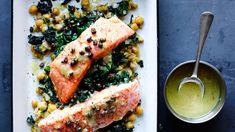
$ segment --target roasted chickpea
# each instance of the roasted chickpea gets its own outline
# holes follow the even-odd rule
[[[60,14],[60,10],[57,8],[53,8],[52,13],[54,16],[58,16]]]
[[[135,30],[136,31],[137,31],[139,27],[138,26],[136,23],[132,23],[134,24],[131,24],[131,29]]]
[[[39,20],[35,20],[37,21],[35,22],[37,27],[39,27],[40,28],[43,24],[43,20],[41,19],[37,19]]]
[[[60,23],[62,21],[61,17],[58,16],[56,17],[55,18],[56,23]]]
[[[33,15],[37,14],[38,10],[37,6],[35,5],[31,5],[29,9],[29,13]]]
[[[50,20],[51,17],[50,14],[44,14],[43,17],[44,18],[47,20]]]
[[[43,73],[39,73],[37,76],[37,80],[40,80],[38,81],[45,79],[46,75]]]
[[[47,107],[47,103],[44,101],[42,101],[38,103],[38,109],[41,110],[45,110]]]
[[[36,108],[38,104],[38,101],[36,100],[32,100],[32,102],[31,103],[33,108]]]
[[[143,109],[141,106],[138,106],[136,109],[135,113],[138,115],[142,115],[144,110]]]
[[[129,10],[130,10],[138,8],[138,5],[136,4],[132,1],[129,2],[129,8],[128,6]]]
[[[65,13],[66,14],[61,15],[61,18],[62,20],[67,19],[70,17],[69,14]]]
[[[40,30],[43,32],[45,32],[48,28],[49,27],[45,24],[44,23],[41,27],[40,25]]]
[[[52,112],[57,109],[56,105],[54,104],[49,104],[48,106],[48,110],[46,111],[51,112]]]
[[[145,40],[141,37],[138,37],[140,43],[143,43],[144,41]]]
[[[131,122],[127,122],[126,124],[126,128],[130,129],[133,128],[134,128],[134,124]]]
[[[55,27],[56,30],[59,31],[63,28],[63,25],[61,24],[56,24]]]
[[[136,17],[134,21],[137,25],[142,26],[144,22],[144,20],[142,16],[137,16],[139,17]]]
[[[80,18],[81,14],[79,11],[75,11],[74,14],[75,17]]]
[[[43,93],[43,90],[39,88],[36,88],[36,93],[40,95]]]
[[[134,122],[135,121],[137,117],[136,114],[132,113],[128,118],[128,120]]]

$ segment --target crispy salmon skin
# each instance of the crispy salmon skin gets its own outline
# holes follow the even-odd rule
[[[128,111],[134,110],[137,106],[140,100],[139,89],[139,81],[135,80],[131,82],[117,86],[112,86],[94,94],[91,98],[84,102],[61,110],[57,110],[52,113],[47,117],[41,121],[40,121],[38,125],[42,132],[55,131],[70,132],[83,131],[92,132],[100,128],[106,127],[114,121],[120,120]]]
[[[76,91],[78,86],[80,82],[83,78],[90,67],[93,60],[98,59],[105,56],[115,48],[122,42],[135,33],[135,32],[124,23],[116,17],[109,18],[111,19],[100,18],[92,25],[82,33],[78,39],[68,44],[64,49],[51,64],[51,70],[49,75],[54,85],[55,90],[61,103],[65,104],[69,102],[69,101]]]

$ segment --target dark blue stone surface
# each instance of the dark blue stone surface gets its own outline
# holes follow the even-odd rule
[[[163,132],[190,132],[194,131],[201,132],[235,132],[235,0],[159,0],[158,10],[159,16],[158,20],[159,22],[159,74],[158,101],[158,131]],[[213,119],[205,123],[194,125],[182,122],[173,116],[166,107],[163,96],[163,89],[165,80],[167,75],[175,66],[184,61],[194,59],[196,51],[199,32],[199,24],[200,14],[204,11],[211,11],[215,14],[214,22],[211,29],[203,51],[202,60],[209,62],[218,68],[222,73],[227,85],[227,94],[225,106],[219,114]]]
[[[0,3],[0,105],[0,131],[8,132],[12,130],[11,127],[12,122],[11,119],[11,11],[12,13],[11,6],[11,0],[1,0]]]

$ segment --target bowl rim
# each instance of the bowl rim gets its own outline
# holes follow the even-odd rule
[[[199,65],[200,64],[203,64],[209,67],[210,68],[212,68],[219,77],[221,79],[221,83],[223,87],[222,89],[224,90],[224,99],[219,99],[219,101],[222,101],[220,105],[219,109],[216,110],[218,111],[212,112],[213,110],[216,106],[208,113],[206,115],[198,117],[199,118],[190,118],[184,117],[176,113],[172,108],[168,102],[166,95],[166,86],[167,82],[174,71],[175,71],[180,67],[187,64],[191,63],[195,63],[197,61],[195,60],[189,60],[181,63],[174,67],[167,76],[166,80],[165,80],[163,92],[165,102],[168,109],[174,116],[182,121],[187,122],[185,123],[197,124],[206,122],[210,120],[216,116],[221,110],[223,107],[225,103],[225,101],[227,94],[227,87],[224,79],[221,73],[216,67],[209,63],[205,61],[200,61]],[[188,120],[190,119],[198,119],[196,120]]]

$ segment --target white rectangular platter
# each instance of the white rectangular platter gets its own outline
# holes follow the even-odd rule
[[[28,10],[29,6],[38,1],[36,0],[13,0],[13,132],[31,131],[30,126],[27,125],[26,119],[29,114],[33,112],[33,110],[31,107],[31,100],[37,97],[35,93],[35,87],[38,85],[34,83],[35,78],[32,75],[32,63],[37,60],[32,57],[29,45],[27,44],[29,31],[29,27],[33,24],[33,17],[29,15]],[[143,29],[138,32],[144,39],[144,44],[140,48],[140,58],[144,60],[144,68],[138,70],[141,86],[141,103],[144,110],[144,115],[136,121],[134,132],[153,132],[157,131],[157,77],[157,11],[157,4],[156,0],[134,0],[139,5],[138,9],[133,12],[135,16],[139,15],[143,16],[145,21],[144,24]]]

